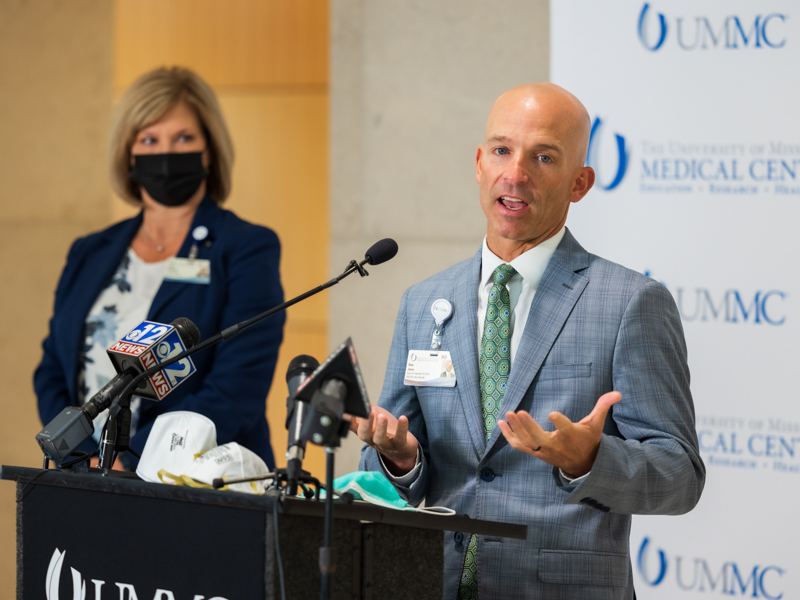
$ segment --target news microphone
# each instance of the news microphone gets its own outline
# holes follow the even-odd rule
[[[289,394],[287,398],[287,416],[286,425],[288,432],[287,454],[286,452],[287,465],[288,494],[292,496],[296,495],[298,479],[302,472],[302,464],[304,457],[306,442],[302,439],[300,434],[302,427],[310,408],[307,402],[298,401],[295,397],[299,385],[319,367],[319,362],[313,357],[306,355],[301,355],[294,358],[289,365],[286,377]]]
[[[93,420],[124,392],[139,374],[151,365],[156,365],[196,344],[200,336],[198,328],[188,319],[181,317],[169,325],[146,321],[142,322],[106,351],[118,373],[81,407],[66,407],[35,437],[40,447],[47,457],[59,463],[63,462],[82,442],[90,437],[94,431]],[[138,395],[155,400],[161,400],[196,371],[191,359],[185,358],[170,370],[165,369],[166,375],[160,372],[141,382],[135,390]]]
[[[185,317],[178,317],[171,322],[171,324],[178,332],[187,350],[188,349],[193,347],[200,341],[201,335],[199,328],[189,319]]]
[[[367,264],[376,265],[381,264],[395,257],[398,251],[398,245],[392,238],[386,238],[377,242],[370,247],[365,254],[366,262]]]
[[[118,375],[109,382],[81,407],[94,419],[98,414],[109,407],[114,398],[120,395],[133,378],[150,365],[162,362],[167,357],[172,356],[196,345],[200,337],[199,329],[192,321],[184,317],[179,317],[170,324],[179,335],[169,334],[170,326],[146,321],[141,323],[124,337],[109,348],[107,352]],[[185,359],[189,363],[179,362],[180,367],[171,369],[166,379],[153,377],[147,382],[139,384],[137,394],[143,397],[155,400],[161,400],[179,384],[195,372],[190,359]],[[138,360],[131,362],[131,355]],[[175,381],[173,387],[168,383]],[[154,348],[155,356],[151,356]],[[144,352],[149,349],[149,353]]]
[[[155,367],[194,346],[199,338],[199,329],[190,321],[186,319],[175,324],[168,325],[147,321],[143,321],[106,351],[118,373],[122,373],[132,368],[138,373]],[[191,358],[187,357],[154,373],[140,383],[141,388],[136,391],[138,396],[156,401],[160,401],[196,371]]]

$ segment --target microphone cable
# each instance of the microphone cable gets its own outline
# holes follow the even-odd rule
[[[280,499],[280,494],[274,498],[273,512],[274,528],[274,536],[277,562],[278,564],[279,577],[281,594],[281,600],[286,600],[283,568],[279,540],[278,517],[278,506]]]

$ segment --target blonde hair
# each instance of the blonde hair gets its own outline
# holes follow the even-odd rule
[[[124,93],[116,109],[112,122],[109,144],[109,163],[112,188],[124,200],[137,205],[141,204],[141,193],[138,185],[130,180],[130,150],[139,131],[160,119],[167,111],[180,102],[184,102],[194,110],[205,135],[210,155],[210,170],[207,180],[207,192],[217,204],[223,203],[231,191],[231,173],[234,156],[233,146],[216,97],[210,86],[191,70],[182,67],[174,66],[170,68],[163,67],[146,73],[138,78]]]

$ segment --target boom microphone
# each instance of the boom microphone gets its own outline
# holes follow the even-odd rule
[[[366,261],[368,264],[375,265],[381,264],[395,257],[398,251],[398,245],[392,238],[386,238],[377,242],[370,247],[365,254]]]

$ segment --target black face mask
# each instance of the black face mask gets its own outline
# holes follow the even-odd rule
[[[193,196],[207,176],[208,172],[202,163],[202,152],[185,153],[147,154],[134,155],[134,164],[130,173],[130,179],[143,187],[152,198],[162,204],[171,207],[183,205]]]

